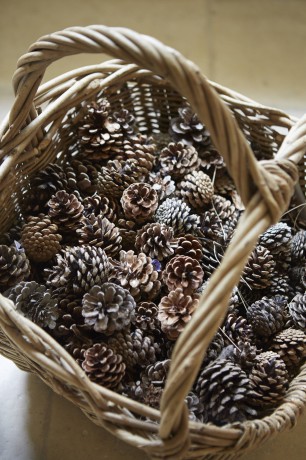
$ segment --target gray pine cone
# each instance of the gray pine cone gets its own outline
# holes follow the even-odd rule
[[[297,294],[291,301],[288,306],[288,309],[293,322],[295,327],[296,327],[303,330],[304,332],[306,329],[306,294]]]
[[[259,335],[268,337],[282,330],[285,324],[286,318],[286,311],[287,301],[286,297],[278,296],[278,295],[271,298],[265,297],[253,303],[247,310],[247,318],[254,332]]]
[[[175,234],[185,233],[191,231],[196,230],[199,224],[199,215],[191,214],[191,210],[188,205],[181,200],[177,198],[168,198],[159,206],[156,212],[155,217],[156,222],[172,227]]]

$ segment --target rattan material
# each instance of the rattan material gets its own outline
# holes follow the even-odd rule
[[[306,403],[306,364],[291,383],[284,402],[273,414],[262,419],[221,427],[189,422],[184,400],[196,376],[206,350],[225,314],[229,297],[260,234],[278,220],[288,205],[298,177],[297,164],[301,162],[300,186],[305,189],[303,156],[305,152],[306,117],[295,124],[295,119],[278,110],[262,106],[234,92],[206,80],[196,66],[178,53],[155,40],[126,29],[91,26],[86,28],[74,27],[42,38],[31,47],[28,53],[20,58],[13,80],[16,99],[8,117],[1,126],[0,161],[0,231],[5,231],[13,221],[28,190],[28,178],[51,162],[60,161],[66,156],[67,133],[64,128],[64,117],[70,108],[104,90],[114,109],[124,107],[136,111],[136,121],[142,132],[166,132],[170,117],[174,115],[183,98],[187,99],[211,133],[214,144],[223,155],[228,168],[246,207],[235,236],[223,259],[222,263],[211,279],[195,314],[177,342],[173,353],[170,371],[159,411],[138,403],[91,382],[72,358],[49,335],[15,311],[12,302],[0,295],[0,351],[15,362],[20,368],[36,374],[57,392],[73,402],[95,423],[104,427],[125,441],[144,450],[153,458],[174,459],[225,459],[236,458],[282,431],[294,426]],[[80,52],[105,52],[118,59],[94,66],[77,69],[39,86],[46,67],[56,59]],[[267,160],[259,163],[253,155],[245,138],[260,143]],[[283,143],[284,134],[289,128],[293,128]]]

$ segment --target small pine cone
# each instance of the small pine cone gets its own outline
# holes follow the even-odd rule
[[[56,337],[61,339],[63,338],[75,336],[83,339],[82,332],[85,336],[89,328],[84,323],[84,319],[82,315],[82,295],[69,291],[64,288],[53,289],[52,293],[53,297],[57,299],[57,303],[59,316],[56,322],[56,326],[53,332]],[[86,339],[82,340],[83,344]]]
[[[271,298],[265,297],[255,302],[247,308],[247,318],[254,332],[258,335],[268,337],[282,330],[285,324],[286,315],[287,298],[277,295]]]
[[[199,222],[199,215],[191,214],[191,210],[188,205],[181,200],[177,198],[168,198],[159,206],[156,212],[155,217],[156,222],[169,226],[173,228],[175,234],[178,234],[193,231],[197,229]]]
[[[113,198],[120,198],[124,190],[132,184],[139,181],[148,175],[148,171],[144,168],[140,167],[137,161],[133,159],[131,159],[124,161],[119,161],[117,160],[109,161],[107,166],[102,168],[97,181],[97,185],[98,193]]]
[[[135,121],[135,118],[133,114],[126,109],[125,108],[121,108],[118,112],[114,112],[113,115],[113,120],[120,125],[121,132],[125,133],[125,134],[130,136],[134,134],[134,130],[133,126]]]
[[[306,330],[306,294],[297,294],[291,301],[288,306],[288,309],[294,325],[294,327],[301,329],[304,331]]]
[[[3,288],[4,290],[28,278],[30,274],[30,263],[23,250],[19,250],[16,246],[12,246],[0,245],[0,292]]]
[[[122,250],[120,254],[119,262],[113,260],[113,271],[112,275],[113,281],[130,291],[136,302],[143,300],[153,300],[158,294],[162,283],[159,280],[159,272],[153,263],[151,258],[146,256],[143,252],[137,255],[131,250],[126,252]]]
[[[57,255],[57,264],[50,270],[45,270],[48,275],[47,285],[54,288],[65,287],[68,291],[71,290],[75,293],[84,293],[89,291],[92,286],[99,285],[107,280],[111,269],[110,262],[105,252],[102,248],[98,248],[89,246],[77,246],[73,247],[68,247]]]
[[[173,238],[173,229],[164,224],[154,223],[148,223],[140,229],[137,233],[135,245],[137,251],[144,253],[153,259],[157,259],[160,261],[173,255],[174,251],[171,245]]]
[[[105,283],[100,286],[93,286],[88,293],[84,295],[82,303],[82,314],[85,320],[85,324],[89,325],[94,331],[108,335],[112,335],[115,331],[119,331],[129,326],[134,319],[134,313],[136,305],[134,299],[127,290],[112,283]]]
[[[298,366],[306,356],[306,336],[305,332],[298,329],[288,328],[276,334],[273,338],[272,343],[270,347],[271,350],[279,354],[289,368],[293,366]]]
[[[233,345],[232,344],[224,347],[219,356],[220,359],[226,359],[231,360],[238,365],[248,374],[254,365],[254,361],[257,355],[258,351],[256,346],[252,345],[252,343],[247,340],[238,340],[237,344]]]
[[[225,345],[230,345],[234,343],[237,344],[238,342],[245,341],[252,342],[253,332],[252,327],[248,323],[246,318],[231,313],[227,315],[227,316],[222,327],[222,334],[224,335]]]
[[[268,351],[259,354],[256,358],[254,365],[249,375],[251,390],[251,394],[250,403],[255,406],[274,406],[280,403],[287,391],[289,384],[289,378],[285,363],[276,352]]]
[[[118,228],[105,217],[101,215],[96,216],[92,213],[88,218],[84,216],[80,224],[80,228],[76,230],[79,240],[79,245],[88,245],[102,248],[109,257],[114,257],[121,249],[121,244],[122,238]]]
[[[98,178],[99,170],[93,163],[85,159],[82,161],[75,159],[67,164],[64,169],[67,179],[69,190],[79,191],[82,196],[86,196],[95,193],[96,189],[96,183]]]
[[[135,309],[135,320],[134,320],[136,327],[144,331],[149,331],[154,332],[160,328],[160,323],[157,317],[158,313],[158,308],[155,303],[151,302],[140,302]]]
[[[169,359],[165,359],[167,360],[159,361],[155,362],[155,363],[148,366],[147,367],[142,375],[142,381],[145,383],[151,383],[155,385],[158,385],[163,387],[166,381],[170,366],[171,360]]]
[[[165,175],[169,175],[175,179],[178,179],[183,177],[187,174],[197,169],[199,165],[199,160],[197,150],[192,146],[185,145],[181,142],[176,143],[170,142],[167,147],[166,147],[161,151],[159,159],[161,167],[161,169]]]
[[[197,395],[193,392],[189,392],[185,399],[185,404],[186,402],[189,412],[189,420],[191,421],[203,423],[203,416],[204,408],[203,404],[201,404],[199,399]]]
[[[84,362],[84,357],[85,351],[94,345],[93,341],[89,338],[82,335],[78,330],[78,335],[69,335],[65,337],[61,341],[62,345],[65,349],[77,362],[81,367],[83,360]]]
[[[84,198],[83,203],[84,208],[83,213],[85,217],[89,217],[92,213],[96,216],[101,215],[106,218],[111,222],[117,221],[117,205],[115,201],[111,198],[105,196],[101,196],[95,193],[94,195]]]
[[[226,169],[220,169],[216,171],[216,175],[215,179],[214,184],[215,193],[218,195],[228,195],[232,192],[236,190],[235,184],[229,175]]]
[[[165,175],[167,176],[162,175],[160,172],[154,173],[156,172],[151,172],[148,177],[148,182],[157,193],[160,201],[162,201],[168,197],[170,197],[174,194],[176,187],[175,188],[175,183],[172,179],[170,175]]]
[[[152,138],[149,138],[145,135],[138,134],[140,135],[130,137],[124,140],[122,150],[117,157],[118,161],[123,161],[132,160],[137,161],[139,167],[146,171],[146,175],[151,172],[153,168],[156,161],[156,144],[152,143]]]
[[[107,343],[107,346],[112,349],[114,353],[119,354],[123,357],[123,361],[125,364],[128,371],[132,371],[136,367],[139,360],[137,354],[134,349],[133,344],[133,340],[130,332],[124,330],[121,332],[117,332],[110,336]]]
[[[82,363],[82,367],[90,379],[96,383],[108,388],[113,389],[117,388],[124,376],[126,367],[120,354],[116,354],[102,342],[95,344],[84,352],[84,360]]]
[[[203,258],[203,250],[202,245],[198,239],[191,234],[184,234],[186,235],[177,238],[177,239],[173,240],[172,245],[174,249],[174,255],[182,255],[187,256],[199,261]]]
[[[235,220],[237,223],[237,212],[234,204],[229,200],[219,195],[214,195],[211,201],[212,207],[215,211],[221,221],[225,224],[229,220]]]
[[[56,300],[45,286],[39,284],[34,281],[29,282],[21,282],[12,288],[9,293],[9,299],[15,303],[15,308],[24,316],[42,328],[54,329],[56,325],[56,321],[59,315]]]
[[[300,230],[299,232],[294,235],[291,241],[291,251],[293,262],[301,264],[305,262],[306,256],[306,230]]]
[[[257,415],[256,410],[252,409],[248,402],[248,396],[250,389],[250,383],[246,373],[236,364],[230,360],[222,359],[218,359],[203,369],[198,378],[196,385],[196,393],[204,407],[204,422],[211,422],[217,425],[223,425],[236,422],[242,422]]]
[[[114,121],[112,117],[109,116],[110,106],[109,102],[105,99],[88,104],[85,109],[82,121],[78,127],[78,136],[87,158],[95,160],[107,159],[119,152],[122,149],[123,135],[120,124]]]
[[[286,249],[290,245],[292,237],[292,228],[285,223],[281,222],[273,225],[265,232],[260,236],[259,240],[259,244],[265,247],[274,255],[278,254]]]
[[[203,169],[208,170],[213,167],[213,168],[217,170],[219,169],[223,170],[225,167],[225,163],[223,158],[220,154],[216,148],[211,145],[212,146],[206,147],[205,147],[199,151],[199,154],[200,164]]]
[[[243,283],[250,287],[250,289],[261,289],[265,288],[269,286],[274,275],[275,266],[275,262],[269,250],[262,246],[257,245],[250,256],[242,274],[241,283]]]
[[[207,349],[201,368],[202,369],[208,365],[210,363],[216,360],[219,356],[223,349],[225,345],[224,339],[222,334],[220,333],[222,332],[217,331],[208,348]]]
[[[198,209],[202,208],[210,202],[214,194],[214,187],[212,182],[209,176],[202,171],[198,171],[194,170],[189,174],[187,174],[179,184],[179,189],[181,197],[190,205],[194,208]]]
[[[35,262],[45,262],[53,258],[61,249],[60,241],[62,240],[62,236],[58,232],[58,226],[54,223],[52,223],[50,218],[42,213],[37,216],[31,216],[26,224],[23,226],[21,234],[21,242],[28,257]]]
[[[191,294],[202,284],[204,273],[198,261],[197,260],[187,256],[175,256],[168,262],[162,274],[164,283],[165,283],[169,291],[173,291],[177,288],[181,288],[184,293],[188,295]]]
[[[144,222],[149,220],[154,214],[158,206],[158,197],[157,193],[149,184],[143,183],[136,183],[129,186],[123,193],[121,200],[121,204],[125,215],[127,219],[129,219],[140,222]]]
[[[57,225],[61,233],[68,233],[73,231],[79,226],[83,211],[83,205],[77,198],[74,194],[69,194],[62,190],[56,193],[48,202],[49,210],[49,215],[53,223]]]
[[[223,257],[225,248],[220,244],[211,240],[206,239],[203,245],[203,258],[201,264],[204,271],[204,279],[208,279],[212,274],[219,266]]]
[[[0,244],[3,244],[9,246],[14,245],[20,241],[21,237],[21,232],[23,224],[22,222],[18,220],[13,225],[8,231],[0,235]]]
[[[216,240],[229,240],[232,236],[238,222],[239,213],[237,211],[234,204],[229,200],[219,195],[214,195],[212,198],[212,205],[211,209],[205,211],[201,218],[201,230],[204,236]]]
[[[275,273],[275,274],[271,280],[271,284],[269,286],[265,291],[264,289],[264,295],[268,297],[279,295],[288,298],[290,294],[291,287],[290,286],[290,280],[288,275],[286,274],[279,274]]]
[[[203,123],[199,120],[197,115],[193,112],[189,104],[186,103],[185,106],[178,109],[179,116],[171,120],[170,124],[169,133],[172,138],[176,141],[182,141],[186,145],[193,145],[197,147],[206,147],[211,145],[210,135],[207,129]]]
[[[166,296],[161,299],[159,306],[158,318],[161,323],[161,328],[169,340],[176,340],[184,329],[186,325],[191,319],[193,313],[197,308],[199,301],[199,297],[196,293],[192,296],[188,295],[187,296],[181,288],[173,290]]]

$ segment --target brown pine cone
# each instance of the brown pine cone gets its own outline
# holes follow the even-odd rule
[[[222,333],[224,337],[225,345],[230,345],[234,343],[236,344],[242,341],[252,342],[254,334],[251,325],[249,325],[247,319],[241,316],[237,316],[237,315],[233,313],[229,313],[226,317],[223,324],[222,329]]]
[[[60,232],[63,233],[71,232],[79,226],[83,211],[83,205],[77,198],[74,194],[69,194],[63,190],[56,193],[48,202],[49,210],[49,215],[53,223],[55,223],[58,227]]]
[[[115,201],[111,198],[110,198],[96,194],[84,198],[83,203],[84,208],[83,213],[85,217],[89,217],[92,213],[97,216],[100,215],[107,218],[111,222],[117,221],[117,205]]]
[[[23,281],[14,286],[9,292],[9,299],[15,303],[15,308],[24,316],[42,328],[54,329],[56,325],[56,321],[59,315],[57,305],[57,300],[53,297],[51,292],[45,287],[47,286],[40,285],[34,281],[28,282]]]
[[[221,169],[221,170],[225,168],[226,166],[223,157],[222,157],[217,149],[211,145],[211,146],[206,147],[199,149],[199,154],[200,164],[203,169],[208,170],[213,167],[216,170]]]
[[[203,123],[199,120],[197,115],[193,112],[189,104],[187,102],[184,106],[178,109],[179,117],[173,118],[170,123],[169,133],[172,138],[177,141],[182,141],[186,145],[192,145],[203,148],[211,145],[210,135],[207,129]]]
[[[110,335],[127,327],[134,321],[135,309],[136,305],[134,299],[127,290],[113,283],[105,283],[100,286],[93,286],[88,293],[84,295],[82,303],[82,313],[85,323],[95,330],[94,331],[108,335]]]
[[[105,217],[101,215],[96,216],[92,214],[88,217],[83,217],[83,218],[80,224],[80,228],[76,230],[80,245],[88,245],[102,248],[109,257],[114,257],[121,249],[121,244],[122,238],[118,228]]]
[[[54,222],[53,224],[49,217],[43,214],[39,214],[38,216],[33,216],[29,218],[27,223],[23,226],[21,234],[21,242],[29,259],[35,262],[45,262],[53,258],[61,249],[60,241],[62,240],[62,236],[58,232],[58,227]]]
[[[129,219],[140,222],[144,222],[150,219],[154,214],[158,206],[158,197],[157,193],[149,184],[143,183],[136,183],[129,186],[123,193],[121,200],[121,204],[125,215],[127,219]]]
[[[277,295],[271,298],[265,297],[255,302],[247,308],[247,318],[254,332],[259,335],[268,337],[282,330],[285,324],[286,314],[287,298]]]
[[[226,169],[217,169],[214,184],[215,193],[218,195],[228,195],[232,192],[236,190],[235,184],[229,175]]]
[[[132,184],[138,182],[148,174],[148,171],[140,166],[137,161],[133,159],[131,159],[124,161],[119,161],[117,160],[109,161],[106,167],[102,167],[101,172],[97,181],[97,188],[99,193],[110,198],[120,198],[124,190]]]
[[[48,275],[47,286],[54,288],[64,287],[68,291],[72,290],[75,293],[84,293],[89,291],[92,286],[99,285],[107,280],[111,269],[110,262],[105,252],[102,248],[98,248],[89,246],[77,246],[73,247],[68,247],[57,255],[57,264],[50,270],[45,270]]]
[[[172,227],[175,234],[179,234],[187,232],[194,231],[198,228],[200,217],[195,214],[191,214],[191,210],[187,204],[181,200],[177,198],[168,198],[159,206],[156,212],[155,217],[155,221],[161,224],[164,224],[170,227]]]
[[[201,369],[203,369],[212,362],[216,360],[219,356],[223,349],[225,345],[224,339],[222,334],[220,333],[222,332],[217,331],[208,348],[207,349],[203,362],[201,366]]]
[[[82,315],[82,294],[77,294],[62,287],[57,289],[52,290],[52,295],[57,301],[59,316],[56,322],[56,326],[53,332],[54,336],[66,344],[74,337],[78,337],[83,343],[87,342],[89,326],[85,326],[84,319]]]
[[[113,120],[120,125],[121,131],[126,134],[130,136],[134,134],[134,130],[133,126],[135,121],[135,118],[133,114],[128,110],[124,108],[121,108],[118,112],[114,112],[113,115]]]
[[[143,300],[149,301],[154,299],[158,294],[161,286],[159,279],[159,273],[153,263],[151,258],[146,256],[143,252],[137,255],[131,250],[126,252],[122,250],[120,254],[119,262],[113,260],[113,267],[112,280],[123,287],[129,290],[136,302]]]
[[[203,257],[201,265],[204,271],[205,279],[208,279],[212,274],[219,266],[223,257],[225,249],[223,244],[221,244],[212,240],[206,239],[203,244]]]
[[[151,172],[148,177],[148,182],[157,193],[160,201],[172,196],[174,194],[175,190],[176,189],[175,184],[170,175],[165,175],[167,176],[162,175],[160,172],[154,173],[156,172]]]
[[[84,352],[84,360],[82,363],[82,367],[90,379],[96,383],[108,388],[113,389],[117,388],[124,376],[126,367],[124,363],[121,355],[115,353],[103,343],[97,343]]]
[[[180,192],[181,197],[190,204],[193,208],[200,209],[202,208],[210,202],[214,194],[214,187],[212,182],[209,176],[202,171],[195,170],[190,173],[184,176],[183,180],[179,183],[178,187]]]
[[[153,168],[156,161],[156,144],[152,143],[153,139],[149,138],[145,135],[138,134],[137,136],[133,136],[128,138],[124,140],[123,145],[123,149],[116,158],[120,161],[127,161],[128,159],[137,161],[138,165],[144,170],[146,170],[146,175],[151,172]]]
[[[197,169],[199,165],[199,161],[198,154],[196,150],[192,145],[186,145],[182,142],[175,143],[171,142],[161,151],[159,159],[162,171],[164,175],[169,175],[175,179],[178,179],[183,177],[187,174]]]
[[[173,238],[173,229],[164,224],[154,223],[149,223],[144,226],[137,232],[135,246],[138,252],[142,252],[151,257],[160,261],[172,255],[174,251],[171,245]]]
[[[184,234],[186,235],[177,238],[177,239],[173,240],[172,245],[174,249],[174,253],[177,257],[177,255],[182,255],[187,256],[199,261],[203,258],[203,250],[202,245],[198,239],[191,234]]]
[[[236,364],[240,366],[248,375],[253,367],[255,358],[256,358],[258,352],[257,347],[252,344],[248,339],[238,340],[237,344],[231,344],[224,347],[219,356],[220,359],[227,359],[231,360]]]
[[[23,250],[19,249],[15,246],[10,247],[5,245],[0,245],[0,291],[5,290],[10,287],[28,278],[30,274],[30,263]]]
[[[264,246],[257,245],[250,256],[242,274],[241,282],[247,285],[251,289],[261,289],[265,288],[269,286],[274,275],[275,267],[275,262],[269,250],[263,247]]]
[[[251,404],[259,407],[266,406],[274,406],[280,403],[280,402],[284,397],[287,391],[289,384],[289,378],[285,363],[276,352],[268,351],[259,354],[255,359],[255,362],[249,375],[250,384],[252,391],[249,399]]]
[[[199,297],[196,293],[192,296],[188,295],[187,296],[181,288],[177,288],[169,293],[168,296],[163,297],[160,302],[158,308],[158,318],[161,323],[161,328],[169,340],[176,340],[190,320],[199,303]]]
[[[135,320],[134,320],[136,327],[144,331],[151,331],[152,333],[160,329],[160,323],[157,317],[158,312],[158,308],[155,303],[151,302],[140,302],[135,309]]]
[[[158,361],[150,365],[148,365],[142,375],[142,381],[145,385],[152,384],[158,386],[164,387],[166,381],[170,366],[171,360],[167,359],[162,361]]]
[[[177,288],[181,288],[185,295],[190,295],[202,284],[204,273],[198,261],[190,257],[186,256],[175,256],[168,262],[162,274],[164,283],[165,283],[169,291],[173,291]]]
[[[306,336],[305,332],[298,329],[288,328],[276,334],[273,338],[272,343],[270,347],[271,350],[279,354],[289,368],[293,366],[298,366],[306,356]]]
[[[288,306],[288,309],[293,322],[295,327],[300,329],[304,331],[306,330],[306,294],[297,294],[291,301]]]
[[[100,168],[92,162],[85,159],[81,161],[77,159],[72,159],[64,168],[67,179],[69,190],[75,191],[79,191],[82,196],[86,196],[95,193],[97,186],[97,181]]]

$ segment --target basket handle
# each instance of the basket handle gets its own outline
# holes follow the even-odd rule
[[[259,236],[269,225],[278,221],[282,213],[288,205],[298,175],[296,165],[300,160],[305,150],[303,138],[306,133],[306,118],[291,132],[275,160],[258,163],[231,113],[196,65],[171,48],[152,38],[126,29],[94,25],[86,27],[73,27],[43,37],[31,46],[28,52],[19,59],[13,81],[16,98],[10,114],[9,127],[2,140],[2,145],[9,143],[22,127],[36,117],[33,100],[46,69],[54,61],[65,56],[84,52],[97,53],[106,53],[130,63],[134,63],[164,78],[183,96],[187,99],[193,109],[209,129],[214,144],[222,154],[239,193],[246,207],[246,211],[240,221],[234,238],[219,268],[212,277],[195,314],[177,342],[174,351],[168,379],[161,403],[160,441],[156,441],[160,448],[160,455],[156,453],[156,445],[152,454],[158,458],[177,459],[182,458],[189,445],[188,417],[184,399],[195,379],[206,349],[225,315],[228,300],[233,287],[238,282],[245,263]]]

